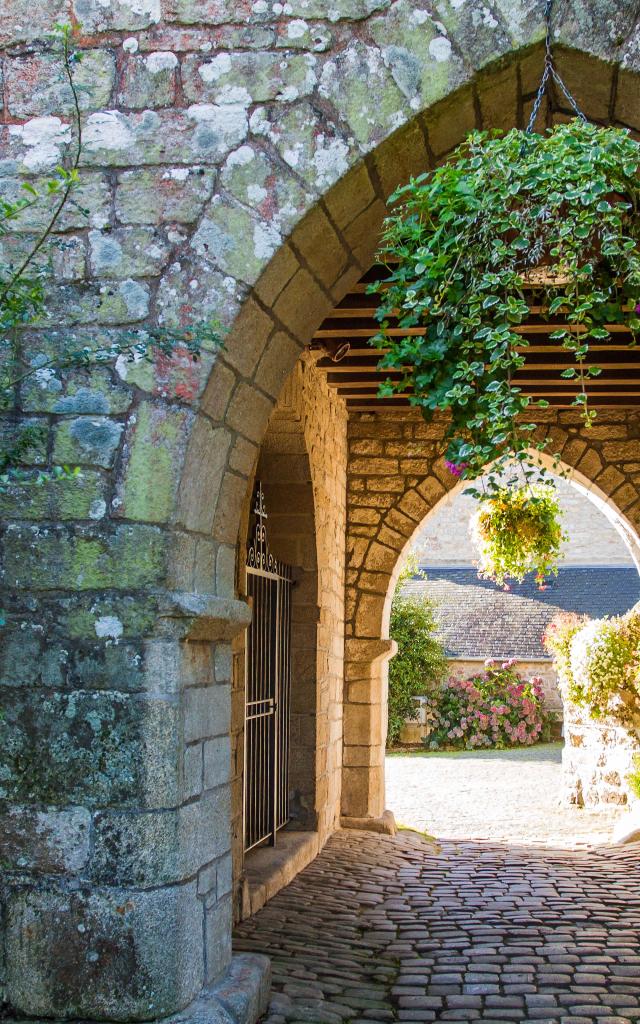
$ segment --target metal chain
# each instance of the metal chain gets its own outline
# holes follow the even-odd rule
[[[585,122],[587,119],[562,79],[554,63],[552,48],[552,14],[553,0],[546,0],[544,14],[546,28],[545,41],[545,52],[544,69],[526,130],[527,135],[532,133],[543,98],[547,90],[550,78],[557,84],[577,116]]]

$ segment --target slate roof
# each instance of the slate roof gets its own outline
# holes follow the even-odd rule
[[[488,581],[479,579],[473,567],[436,567],[425,564],[420,567],[427,575],[427,580],[415,579],[408,581],[404,588],[404,593],[422,593],[436,601],[439,635],[449,658],[499,658],[516,657],[523,660],[547,658],[541,639],[546,626],[558,611],[572,611],[595,618],[624,613],[640,599],[640,577],[635,567],[560,567],[558,578],[549,580],[545,591],[538,590],[532,577],[521,584],[514,584],[508,593]]]

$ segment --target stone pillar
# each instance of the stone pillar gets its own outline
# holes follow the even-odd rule
[[[153,635],[141,642],[120,642],[114,622],[110,643],[50,645],[39,653],[44,664],[14,661],[5,646],[2,700],[4,715],[1,827],[5,907],[5,999],[11,1011],[26,1016],[148,1021],[181,1011],[204,991],[214,1007],[231,964],[231,875],[229,770],[230,638],[249,622],[249,609],[241,602],[194,594],[156,595]],[[261,992],[266,964],[241,965],[246,991]]]
[[[348,638],[346,642],[343,769],[342,802],[342,820],[345,825],[354,824],[349,819],[380,819],[385,811],[384,764],[387,723],[386,714],[388,663],[398,647],[393,640],[385,639],[368,639]]]

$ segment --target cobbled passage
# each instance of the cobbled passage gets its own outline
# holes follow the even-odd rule
[[[626,1024],[640,1020],[640,846],[600,847],[585,850],[470,842],[447,842],[438,848],[416,833],[403,831],[394,837],[344,831],[334,834],[319,857],[260,912],[237,927],[235,948],[269,954],[273,967],[273,994],[265,1024],[330,1024],[393,1021],[483,1021],[498,1024],[521,1021],[573,1024]]]

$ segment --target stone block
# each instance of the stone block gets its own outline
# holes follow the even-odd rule
[[[73,97],[60,58],[46,54],[34,54],[8,60],[5,65],[5,82],[9,114],[16,119],[59,114],[68,116],[73,110]],[[83,50],[82,59],[74,72],[74,81],[78,89],[78,100],[82,111],[94,111],[109,105],[115,74],[115,58],[108,50]]]
[[[353,818],[380,818],[384,810],[384,785],[383,768],[379,767],[345,767],[343,771],[342,804],[341,811],[343,816]]]
[[[322,319],[330,312],[331,301],[305,269],[301,268],[285,287],[273,306],[273,311],[292,335],[302,344],[307,344]]]
[[[59,477],[36,487],[34,477],[6,486],[0,493],[0,515],[3,519],[16,518],[32,520],[53,520],[90,519],[96,521],[103,518],[107,509],[107,483],[102,474],[85,468],[79,477]]]
[[[148,109],[130,113],[114,110],[99,111],[90,115],[84,129],[83,166],[126,168],[156,164],[198,166],[220,162],[247,137],[248,121],[246,107],[243,103],[219,104],[192,104],[186,111]],[[17,135],[15,140],[17,156],[23,155]]]
[[[108,468],[113,464],[124,426],[121,422],[103,417],[82,416],[74,419],[61,422],[55,429],[54,450],[54,459],[62,464],[85,465],[95,465]]]
[[[246,51],[236,53],[222,52],[212,56],[193,54],[186,57],[182,67],[182,77],[185,95],[189,102],[198,103],[204,102],[219,103],[228,102],[228,96],[235,93],[248,103],[265,103],[275,101],[290,101],[309,95],[317,83],[316,58],[310,54],[294,54],[286,55],[270,52],[254,52]]]
[[[378,48],[367,45],[359,40],[354,40],[334,57],[324,63],[320,78],[319,94],[332,103],[364,152],[372,148],[401,124],[409,118],[409,104],[402,91],[394,81]]]
[[[221,421],[224,417],[233,390],[236,384],[236,375],[233,370],[218,360],[209,380],[205,391],[202,397],[201,406],[203,412],[214,421]]]
[[[162,271],[170,251],[170,247],[165,237],[152,227],[126,227],[103,232],[95,230],[89,231],[89,258],[92,274],[99,279],[124,279],[132,277],[154,276]]]
[[[271,987],[271,969],[269,959],[265,956],[250,954],[236,954],[232,958],[228,969],[213,990],[218,1001],[230,1014],[234,1022],[252,1022],[260,1019],[267,1009]]]
[[[228,854],[231,848],[231,787],[227,785],[221,785],[204,793],[199,801],[200,811],[200,839],[201,863],[204,864]]]
[[[345,747],[357,746],[376,747],[382,742],[383,726],[383,713],[381,704],[346,704],[344,708],[344,731]]]
[[[223,736],[228,733],[230,717],[230,686],[223,684],[203,688],[191,688],[185,691],[184,730],[185,742],[189,743],[202,739]]]
[[[124,889],[104,889],[92,891],[16,890],[9,895],[7,910],[7,996],[12,1006],[20,1013],[37,1017],[45,1016],[119,1020],[145,1020],[164,1017],[185,1007],[200,991],[204,978],[202,942],[202,904],[197,900],[195,883],[142,892]]]
[[[165,558],[165,537],[161,531],[151,526],[137,524],[106,528],[84,526],[47,528],[15,526],[9,528],[4,537],[4,580],[18,590],[32,588],[46,590],[65,588],[82,591],[104,587],[127,589],[147,586],[158,582],[164,572]]]
[[[513,65],[486,73],[478,79],[477,90],[483,129],[501,128],[507,131],[516,126],[518,119],[518,81],[517,70]]]
[[[229,736],[220,736],[204,742],[204,789],[210,789],[230,782],[231,762],[231,748]]]
[[[215,512],[215,497],[219,490],[231,441],[231,434],[224,427],[214,427],[210,421],[203,416],[198,416],[195,420],[185,458],[182,483],[178,493],[177,521],[188,529],[207,535],[211,534]]]
[[[206,167],[193,166],[156,169],[139,168],[134,171],[124,171],[118,176],[115,197],[115,210],[120,222],[127,224],[156,224],[162,222],[189,224],[197,220],[204,206],[212,194],[215,177],[214,171]]]
[[[214,539],[222,545],[235,545],[238,540],[238,534],[241,512],[247,497],[247,479],[227,471],[220,490],[212,531]]]
[[[45,6],[35,6],[28,0],[12,0],[6,6],[0,32],[0,46],[5,47],[12,46],[18,43],[29,42],[40,39],[51,32],[55,23],[63,20],[67,10],[67,6],[64,0],[53,0]]]
[[[629,127],[637,129],[640,122],[639,114],[640,88],[637,73],[620,69],[616,94],[615,115],[616,120]]]
[[[136,55],[125,61],[121,74],[118,92],[118,105],[126,108],[146,109],[170,106],[176,101],[176,73],[179,63],[178,59],[172,51],[157,51],[142,55]]]
[[[34,871],[45,874],[76,874],[84,869],[89,859],[91,818],[89,812],[82,808],[38,810],[26,807],[14,806],[0,814],[0,834],[2,838],[2,855],[5,868],[11,871]]]
[[[424,122],[431,149],[437,161],[442,162],[447,155],[465,139],[466,135],[477,127],[477,116],[474,98],[471,90],[467,90],[446,98],[425,114]]]
[[[226,419],[228,425],[250,440],[257,442],[261,441],[265,431],[269,417],[273,408],[274,401],[263,394],[250,384],[240,383],[232,396]]]
[[[140,3],[136,3],[131,0],[117,0],[106,5],[100,0],[73,0],[73,11],[84,32],[91,33],[111,31],[127,31],[147,28],[161,21],[161,7],[160,0],[144,0]]]
[[[291,239],[291,244],[323,287],[330,289],[347,269],[349,255],[322,208],[315,206],[298,226]]]
[[[230,198],[216,195],[208,205],[190,244],[194,252],[221,272],[249,285],[255,284],[268,261],[281,245],[282,239],[278,225],[270,222]]]
[[[194,420],[194,414],[182,408],[171,408],[164,405],[143,402],[137,407],[135,416],[130,419],[124,441],[122,457],[122,474],[117,491],[115,515],[149,522],[166,522],[172,515],[185,450]]]
[[[227,895],[209,907],[205,906],[205,983],[209,984],[221,980],[221,976],[227,968],[231,958],[231,937],[233,922],[233,909],[231,897]],[[242,999],[242,994],[234,984],[231,988],[225,988],[227,999],[231,1004]]]
[[[203,784],[203,744],[196,743],[185,747],[183,766],[183,793],[186,800],[198,795],[202,792]]]
[[[107,327],[138,323],[146,318],[149,312],[150,294],[148,282],[128,278],[110,285],[100,285],[92,282],[86,285],[60,285],[51,289],[49,298],[51,314],[72,326],[89,326],[102,325]]]
[[[329,213],[339,230],[344,230],[375,198],[375,192],[366,166],[361,163],[345,175],[327,194],[324,201]]]
[[[99,885],[145,888],[168,885],[185,880],[197,872],[202,862],[201,841],[202,837],[200,801],[196,801],[174,809],[131,813],[106,810],[94,815],[93,845],[90,876]]]
[[[255,301],[249,298],[243,305],[239,314],[234,323],[233,332],[225,346],[225,359],[232,367],[245,377],[252,376],[274,330],[274,322],[270,315]]]
[[[398,552],[379,543],[375,542],[369,546],[364,564],[367,570],[392,572],[394,568],[399,556]]]
[[[4,716],[0,724],[0,798],[14,804],[77,805],[87,807],[114,806],[155,808],[175,803],[178,795],[177,759],[180,742],[178,732],[179,711],[175,703],[154,698],[98,691],[74,691],[55,693],[33,689],[16,690],[6,688],[2,699]],[[47,750],[47,758],[42,757],[43,748]]]

